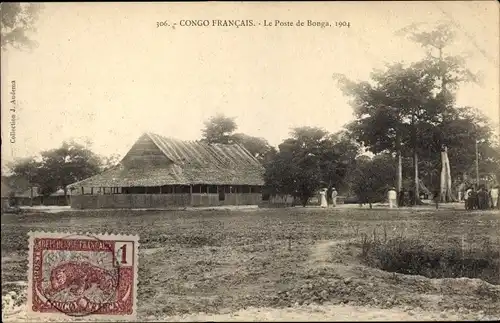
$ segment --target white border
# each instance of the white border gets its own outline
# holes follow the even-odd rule
[[[137,296],[138,274],[138,267],[139,255],[138,251],[139,245],[139,235],[122,235],[103,233],[105,234],[99,234],[88,232],[84,233],[80,232],[56,232],[34,231],[28,231],[28,238],[29,249],[28,258],[28,279],[27,302],[27,314],[28,318],[56,318],[63,319],[66,321],[70,320],[81,321],[83,318],[85,321],[104,320],[135,320],[137,316]],[[63,238],[69,236],[72,238],[93,240],[95,238],[102,240],[113,240],[134,242],[134,258],[133,279],[134,277],[132,314],[128,315],[96,315],[90,314],[86,316],[72,316],[61,313],[47,313],[35,312],[32,310],[33,300],[32,289],[33,279],[32,272],[33,264],[34,238]]]

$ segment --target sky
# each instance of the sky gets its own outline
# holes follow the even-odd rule
[[[498,125],[500,117],[499,86],[499,9],[497,1],[460,2],[413,2],[216,3],[47,3],[37,23],[37,31],[32,36],[40,45],[30,53],[11,50],[2,53],[1,63],[2,123],[2,165],[17,158],[35,155],[41,151],[58,147],[65,139],[91,140],[94,152],[107,156],[114,154],[123,156],[141,134],[147,131],[184,140],[200,140],[204,120],[220,112],[235,119],[239,132],[265,138],[273,145],[277,145],[288,136],[291,126],[316,126],[335,133],[353,118],[352,109],[332,78],[333,73],[341,73],[355,80],[367,80],[373,68],[383,68],[385,63],[417,61],[425,54],[420,47],[394,34],[397,30],[413,23],[431,24],[452,17],[452,22],[458,29],[457,42],[450,52],[469,54],[468,67],[483,76],[483,85],[462,85],[457,94],[458,104],[474,106],[488,116]],[[184,20],[253,19],[256,24],[265,21],[311,21],[348,22],[350,27],[295,27],[258,25],[251,27],[157,27],[157,22],[179,23]],[[10,95],[13,80],[16,85],[15,142],[11,144],[12,118]]]

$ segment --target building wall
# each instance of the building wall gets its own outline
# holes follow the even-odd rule
[[[37,196],[32,199],[28,197],[17,197],[15,198],[15,202],[17,206],[38,206],[42,205],[49,206],[64,206],[68,205],[65,197],[63,196]]]
[[[225,194],[225,201],[219,201],[219,194],[198,194],[195,193],[191,194],[120,194],[98,195],[76,195],[71,197],[71,208],[80,209],[120,208],[166,208],[173,207],[202,206],[245,205],[258,205],[261,201],[261,194],[257,193],[231,193]]]
[[[9,199],[8,197],[2,197],[1,200],[1,207],[2,211],[7,210],[9,207],[10,206]]]

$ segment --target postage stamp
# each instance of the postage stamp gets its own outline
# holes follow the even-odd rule
[[[29,232],[28,303],[28,313],[32,316],[46,315],[51,316],[92,316],[92,318],[127,318],[134,319],[136,314],[138,254],[139,237],[130,235],[60,233],[56,232]]]

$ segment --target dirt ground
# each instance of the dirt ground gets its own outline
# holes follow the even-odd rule
[[[464,243],[473,244],[487,236],[498,242],[500,228],[500,214],[494,211],[470,213],[450,208],[435,211],[429,208],[411,210],[361,209],[351,207],[325,210],[313,208],[230,210],[138,211],[63,212],[55,214],[40,213],[17,215],[2,215],[2,321],[25,321],[27,253],[27,231],[32,230],[55,230],[140,234],[138,298],[138,320],[186,321],[214,321],[357,320],[463,320],[500,318],[500,286],[469,278],[449,279],[430,279],[425,277],[396,274],[365,266],[359,259],[361,234],[384,231],[393,236],[417,237],[439,245],[450,239],[463,238]]]

